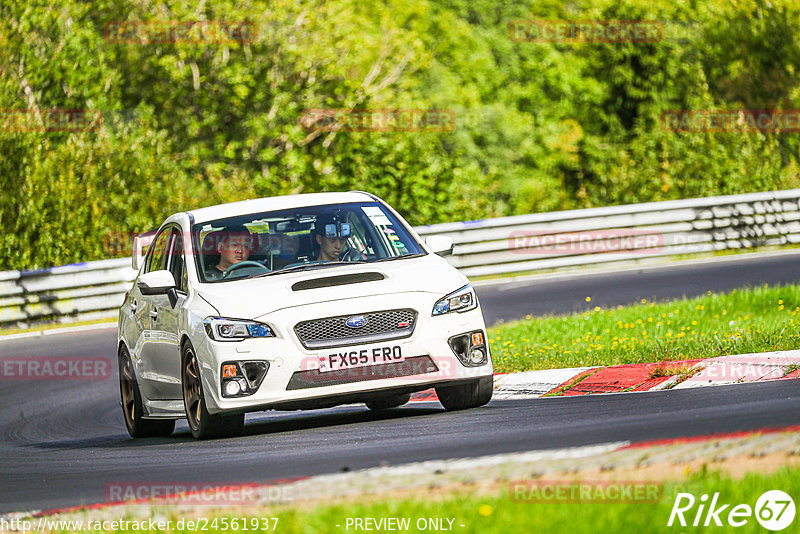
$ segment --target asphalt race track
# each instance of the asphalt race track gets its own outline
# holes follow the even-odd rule
[[[418,403],[380,414],[355,406],[308,412],[271,412],[248,415],[244,436],[234,439],[199,442],[192,439],[185,422],[180,422],[171,438],[132,440],[127,436],[119,403],[113,328],[85,333],[68,333],[0,342],[0,357],[17,356],[107,357],[114,370],[108,379],[76,381],[0,380],[0,513],[104,502],[107,484],[152,483],[213,483],[222,484],[266,483],[272,480],[418,461],[575,446],[627,440],[632,442],[800,424],[800,389],[796,380],[675,391],[492,402],[484,408],[446,414],[437,403]],[[592,305],[612,305],[645,298],[700,294],[750,284],[792,282],[800,280],[799,254],[784,255],[606,274],[570,276],[510,284],[513,290],[497,285],[480,287],[479,293],[487,320],[509,319],[523,315],[569,311],[585,306],[585,296],[592,296]]]

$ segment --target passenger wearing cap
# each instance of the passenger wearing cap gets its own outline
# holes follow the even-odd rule
[[[314,230],[314,237],[316,245],[318,248],[317,261],[340,261],[340,257],[344,251],[347,245],[347,239],[350,234],[350,225],[346,223],[337,223],[332,217],[324,217],[317,220]]]

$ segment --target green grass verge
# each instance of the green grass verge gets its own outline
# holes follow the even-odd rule
[[[467,534],[550,532],[568,532],[572,534],[607,532],[652,532],[698,530],[692,526],[703,494],[708,496],[699,524],[705,520],[709,502],[718,491],[717,506],[729,505],[719,516],[722,527],[711,527],[722,532],[729,532],[728,514],[735,505],[744,504],[755,510],[757,499],[768,490],[782,490],[797,499],[800,494],[800,468],[784,467],[771,474],[751,473],[738,480],[715,472],[699,471],[679,482],[649,482],[660,486],[655,502],[628,501],[590,502],[569,502],[537,501],[517,498],[521,495],[511,483],[495,485],[495,490],[480,496],[462,492],[450,493],[423,492],[413,498],[393,499],[369,499],[362,503],[345,502],[338,504],[284,507],[261,511],[249,510],[235,514],[208,515],[203,519],[207,532],[253,531],[252,525],[270,517],[278,519],[269,523],[269,530],[285,534],[300,533],[340,533],[365,531],[348,525],[348,518],[375,519],[398,518],[407,519],[409,528],[402,532],[426,532],[432,529],[416,528],[428,519],[439,520],[453,532]],[[696,504],[683,514],[688,526],[682,529],[676,521],[670,529],[667,525],[678,493],[692,493]],[[736,532],[766,532],[752,514]],[[173,513],[158,513],[159,517],[173,521],[173,526],[182,517]],[[786,532],[793,532],[800,521],[797,516]],[[220,528],[226,521],[230,526],[235,519],[239,528]],[[173,527],[170,532],[195,532],[190,528],[177,529]],[[774,502],[769,504],[771,509],[779,510]],[[139,532],[134,530],[122,530],[118,532]],[[521,473],[520,482],[527,482]],[[555,477],[552,482],[565,480]]]
[[[734,290],[724,294],[708,294],[702,297],[657,303],[643,301],[636,305],[606,309],[598,307],[583,313],[554,317],[530,318],[489,328],[488,335],[496,372],[508,372],[571,367],[625,364],[699,358],[800,348],[800,285],[774,286]]]

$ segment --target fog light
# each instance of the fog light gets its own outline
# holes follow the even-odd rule
[[[475,367],[487,364],[489,360],[489,352],[486,343],[486,336],[483,331],[478,330],[454,336],[448,339],[448,342],[452,351],[463,365],[467,367]]]
[[[470,353],[470,362],[473,364],[479,364],[483,362],[485,358],[484,352],[480,349],[473,349]]]
[[[239,394],[241,390],[241,387],[238,381],[232,380],[225,383],[225,393],[230,396],[234,396]]]

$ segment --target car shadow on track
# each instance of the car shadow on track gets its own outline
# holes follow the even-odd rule
[[[126,433],[85,438],[50,441],[37,443],[29,443],[23,446],[51,450],[75,450],[91,448],[110,449],[125,447],[152,447],[186,442],[193,443],[211,443],[240,439],[254,436],[311,430],[337,426],[384,421],[444,413],[444,409],[437,404],[431,404],[427,406],[406,406],[380,411],[373,411],[366,408],[347,407],[344,411],[340,408],[297,412],[266,412],[266,416],[260,413],[254,414],[260,418],[255,421],[246,421],[241,437],[218,440],[199,441],[194,439],[186,426],[185,421],[179,421],[179,425],[171,436],[167,437],[135,439],[130,438]]]
[[[242,435],[247,436],[297,431],[378,421],[398,419],[436,414],[444,411],[442,407],[436,406],[407,406],[379,411],[375,411],[367,409],[351,409],[345,412],[323,410],[279,416],[278,418],[261,419],[253,422],[246,422]],[[287,414],[292,412],[283,412]]]

